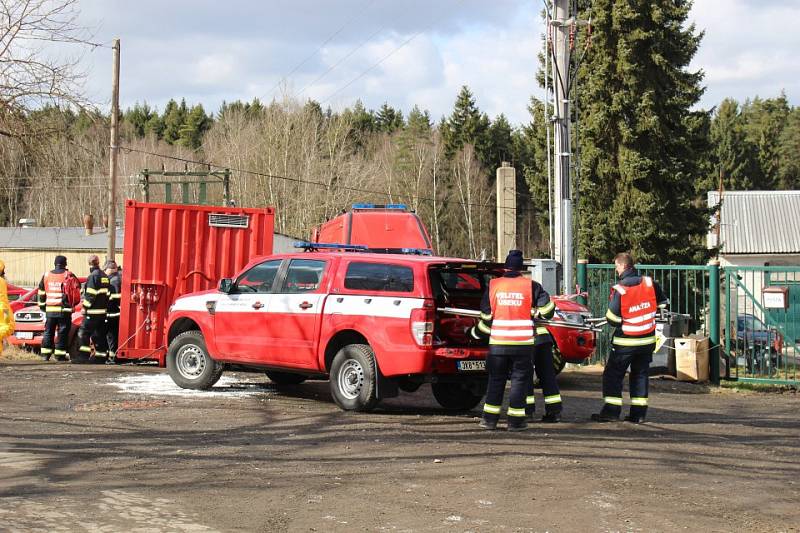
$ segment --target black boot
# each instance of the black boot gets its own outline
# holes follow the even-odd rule
[[[646,419],[644,415],[634,415],[632,414],[625,417],[623,421],[638,424],[642,424],[646,422]]]
[[[595,422],[603,423],[612,422],[619,422],[619,415],[614,415],[610,413],[601,411],[600,413],[596,413],[591,415],[591,420]]]
[[[520,421],[514,422],[509,422],[507,427],[507,431],[512,432],[518,432],[527,430],[528,426],[527,422],[524,418]]]
[[[553,412],[551,413],[547,413],[541,418],[541,422],[546,423],[557,423],[561,421],[561,412]]]
[[[497,426],[497,421],[495,420],[489,420],[485,418],[483,418],[479,424],[479,428],[486,430],[496,430]]]

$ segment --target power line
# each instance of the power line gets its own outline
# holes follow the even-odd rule
[[[440,17],[436,18],[433,22],[404,41],[398,46],[369,67],[360,74],[332,93],[324,100],[319,103],[323,104],[326,103],[343,91],[362,78],[407,45],[417,37],[431,28],[446,17],[451,12],[451,8],[446,8]],[[458,0],[455,5],[457,6],[465,0]]]
[[[38,184],[36,185],[22,185],[18,186],[0,185],[0,190],[7,192],[14,192],[20,190],[35,191],[54,190],[53,184]],[[76,184],[72,185],[69,185],[69,190],[78,189],[90,189],[97,190],[100,185],[96,184]],[[125,187],[133,187],[138,184],[126,184]]]
[[[138,153],[177,161],[189,164],[201,165],[209,168],[226,169],[237,173],[287,181],[295,183],[318,186],[330,190],[331,186],[327,183],[299,178],[295,178],[279,175],[222,165],[209,161],[194,160],[178,156],[173,156],[125,146],[120,146],[121,151]],[[338,184],[336,188],[346,191],[377,195],[388,198],[410,196],[420,201],[443,205],[457,205],[463,207],[474,207],[485,208],[489,206],[489,202],[485,203],[463,202],[456,200],[448,200],[398,193],[393,194],[386,191],[355,187]],[[533,211],[533,209],[516,207],[516,210],[522,212]]]
[[[46,179],[55,181],[60,180],[108,180],[108,176],[40,176],[4,176],[3,181],[23,181],[33,179]]]
[[[262,95],[262,98],[268,95],[272,95],[282,82],[291,76],[301,68],[312,58],[318,54],[323,48],[343,31],[347,27],[354,21],[362,17],[367,10],[372,7],[376,0],[368,0],[364,5],[364,7],[351,17],[315,49],[312,53],[307,56],[299,63],[287,74],[281,77],[271,89]]]
[[[344,56],[315,79],[311,82],[305,85],[296,95],[298,97],[309,88],[325,77],[331,72],[337,68],[359,50],[368,43],[389,26],[389,24],[385,24],[374,32],[366,39],[352,49]]]

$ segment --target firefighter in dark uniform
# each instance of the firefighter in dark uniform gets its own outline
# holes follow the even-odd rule
[[[526,393],[532,380],[532,360],[535,337],[533,318],[536,308],[533,303],[533,283],[521,275],[523,264],[522,251],[512,249],[506,258],[505,265],[508,270],[503,276],[490,281],[489,288],[483,296],[480,319],[477,325],[470,330],[470,334],[477,339],[489,337],[489,352],[486,362],[488,383],[483,415],[480,427],[490,430],[496,429],[500,415],[506,381],[510,373],[511,383],[508,413],[508,431],[521,431],[527,428],[525,404]]]
[[[80,354],[77,363],[105,364],[107,356],[106,319],[110,290],[110,284],[109,279],[99,266],[99,258],[95,255],[90,255],[89,260],[90,273],[85,286],[82,304],[83,321],[79,331],[80,345]],[[94,356],[90,358],[91,352],[91,346],[90,341],[94,343],[95,349]]]
[[[544,396],[545,406],[545,413],[541,421],[547,423],[556,423],[560,421],[562,409],[562,401],[557,382],[553,359],[553,339],[545,326],[536,326],[536,333],[533,357],[534,370],[541,384]],[[533,301],[535,305],[534,318],[548,320],[552,318],[555,312],[555,304],[551,301],[548,292],[537,282],[533,280]],[[532,419],[535,412],[535,401],[533,380],[531,380],[527,391],[526,404],[526,414],[528,419]]]
[[[75,276],[66,268],[67,260],[64,255],[55,256],[54,264],[55,268],[44,274],[38,286],[38,305],[45,314],[45,328],[43,334],[41,346],[41,355],[44,360],[48,360],[53,356],[59,361],[66,361],[68,336],[71,324],[71,317],[73,309],[64,290],[64,284],[70,276]],[[58,337],[57,345],[54,340],[57,331]]]
[[[624,420],[636,424],[645,422],[648,404],[649,368],[656,343],[655,329],[658,309],[665,309],[669,303],[659,285],[649,277],[640,275],[634,267],[634,261],[630,254],[620,253],[615,258],[615,268],[619,278],[618,284],[613,287],[606,317],[609,324],[616,327],[612,340],[612,347],[603,375],[603,393],[604,403],[600,412],[592,415],[592,420],[598,422],[609,422],[618,420],[622,410],[623,401],[622,394],[625,373],[630,366],[629,384],[631,405],[629,414]]]
[[[108,359],[109,363],[114,363],[118,346],[118,340],[120,311],[121,289],[122,280],[120,272],[115,261],[107,261],[104,266],[104,270],[109,280],[110,287],[107,317],[106,321],[107,329]]]

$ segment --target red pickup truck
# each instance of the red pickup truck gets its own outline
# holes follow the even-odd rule
[[[184,296],[176,300],[169,312],[167,366],[171,377],[180,387],[202,389],[213,386],[229,363],[263,370],[277,384],[297,384],[308,378],[329,378],[333,399],[345,410],[370,410],[383,398],[397,396],[398,390],[415,391],[424,383],[431,383],[434,396],[444,408],[469,409],[477,405],[485,392],[485,358],[487,347],[469,338],[465,331],[476,319],[439,315],[437,307],[479,308],[481,297],[490,279],[502,272],[502,265],[431,256],[337,251],[310,251],[303,253],[267,256],[252,261],[235,279],[223,279],[218,289]]]
[[[213,386],[228,364],[263,370],[277,384],[298,384],[308,378],[330,379],[331,396],[345,410],[371,410],[381,399],[396,396],[399,390],[413,392],[426,382],[431,384],[434,397],[444,408],[464,410],[477,406],[485,391],[485,358],[488,347],[465,334],[476,319],[439,313],[440,308],[477,309],[489,281],[503,272],[502,264],[420,255],[333,250],[258,257],[233,279],[222,279],[218,289],[179,297],[170,309],[167,324],[168,350],[166,364],[174,382],[184,388],[204,389]],[[566,327],[551,330],[576,344],[575,349],[588,356],[594,348],[594,333],[585,331],[583,343]]]

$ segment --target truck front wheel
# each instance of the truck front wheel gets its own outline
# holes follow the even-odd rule
[[[224,369],[224,365],[215,361],[209,356],[201,331],[193,330],[178,334],[170,344],[167,355],[167,368],[170,376],[176,384],[182,388],[203,390],[211,388],[220,378]]]
[[[369,411],[377,405],[378,401],[376,392],[377,380],[377,367],[373,351],[369,345],[363,344],[351,344],[345,346],[335,355],[331,365],[330,376],[330,385],[333,398],[337,405],[345,410],[362,411]]]
[[[483,395],[479,393],[467,383],[439,382],[431,384],[433,395],[440,406],[446,409],[464,411],[471,410],[479,404]]]

